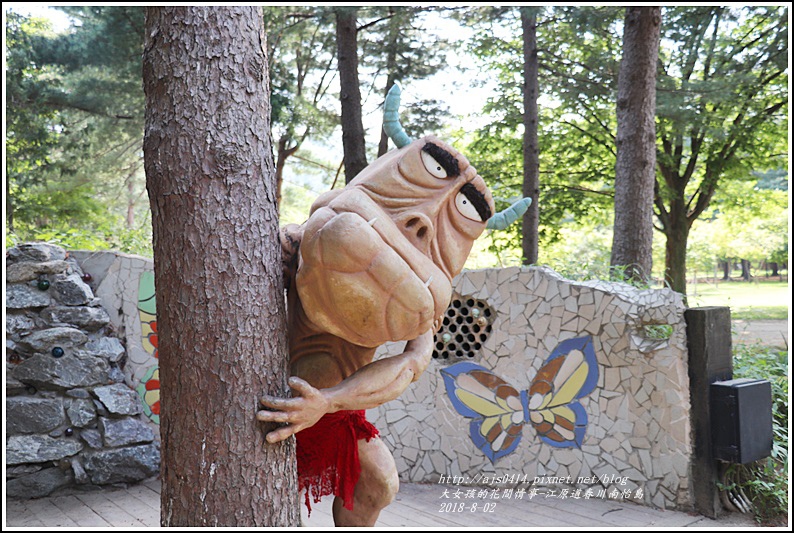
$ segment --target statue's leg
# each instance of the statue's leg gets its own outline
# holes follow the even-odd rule
[[[354,505],[352,511],[343,507],[343,503],[339,497],[335,498],[333,505],[333,513],[335,525],[348,527],[361,526],[374,526],[381,510],[391,503],[396,495],[399,488],[399,480],[394,459],[390,451],[380,438],[375,437],[368,442],[364,438],[358,441],[359,456],[361,469],[361,474],[354,493]]]

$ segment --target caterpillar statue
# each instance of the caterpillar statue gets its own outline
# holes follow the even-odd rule
[[[494,214],[494,202],[485,182],[460,152],[432,135],[411,142],[398,120],[400,86],[394,84],[385,101],[384,130],[398,147],[374,161],[343,189],[327,192],[317,199],[305,224],[284,226],[281,231],[284,271],[287,294],[292,398],[262,397],[258,420],[284,424],[266,435],[271,444],[296,435],[299,483],[308,509],[323,496],[334,494],[333,513],[336,526],[373,526],[381,510],[393,500],[399,485],[393,457],[365,416],[365,411],[396,398],[423,373],[432,358],[433,338],[452,296],[452,280],[461,271],[474,242],[486,228],[502,229],[522,215],[530,201],[524,198],[502,213]],[[376,348],[389,341],[408,341],[402,354],[373,361]]]

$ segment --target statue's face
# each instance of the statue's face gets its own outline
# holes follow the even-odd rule
[[[322,329],[357,345],[372,347],[391,341],[413,339],[432,328],[437,329],[450,300],[452,279],[461,271],[474,241],[482,232],[494,209],[493,199],[483,180],[462,154],[434,137],[428,136],[383,156],[365,169],[343,190],[330,192],[318,198],[304,227],[296,285],[305,311],[309,319]]]

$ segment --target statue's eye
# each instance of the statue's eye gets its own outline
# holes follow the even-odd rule
[[[425,151],[422,151],[421,154],[422,161],[425,167],[429,173],[435,177],[440,178],[447,178],[448,176],[447,172],[444,168],[435,158]]]
[[[459,192],[456,197],[455,201],[458,211],[465,217],[471,220],[479,222],[483,221],[480,214],[471,201],[463,192]]]

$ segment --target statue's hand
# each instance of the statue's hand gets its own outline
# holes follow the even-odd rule
[[[256,417],[259,421],[266,422],[286,423],[287,424],[267,434],[266,439],[269,443],[277,443],[302,430],[312,426],[324,415],[328,412],[330,403],[323,394],[321,390],[315,388],[302,379],[292,376],[288,382],[290,387],[298,394],[294,398],[278,398],[270,396],[265,396],[260,399],[261,406],[272,410],[258,410]]]

